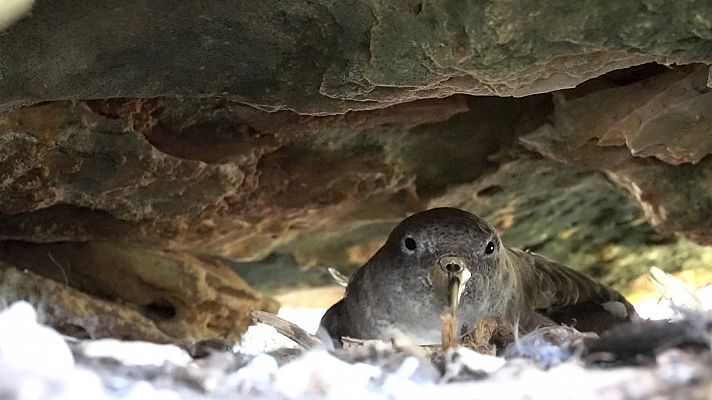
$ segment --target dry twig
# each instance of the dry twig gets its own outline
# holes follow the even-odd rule
[[[324,343],[317,337],[307,332],[298,326],[273,314],[258,310],[253,310],[251,314],[252,318],[255,323],[262,323],[273,327],[281,334],[285,336],[304,348],[308,350],[319,349],[325,348]]]

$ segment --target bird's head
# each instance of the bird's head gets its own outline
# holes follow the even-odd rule
[[[424,282],[437,301],[449,306],[454,315],[457,310],[462,296],[475,273],[482,279],[486,279],[489,273],[496,268],[501,247],[501,242],[494,228],[480,217],[465,211],[453,208],[436,208],[412,215],[401,222],[391,233],[383,249],[390,260],[398,260],[390,265],[399,268],[399,279],[414,282]]]

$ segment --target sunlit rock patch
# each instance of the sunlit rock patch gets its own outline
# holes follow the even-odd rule
[[[254,308],[275,311],[279,308],[273,300],[257,292],[219,261],[166,252],[152,251],[124,244],[103,242],[35,244],[23,242],[0,242],[0,301],[7,302],[27,299],[41,311],[42,321],[71,336],[95,339],[108,337],[166,343],[182,343],[187,340],[204,339],[219,336],[236,340],[251,322],[249,315]]]

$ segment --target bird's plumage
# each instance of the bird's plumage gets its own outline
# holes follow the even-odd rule
[[[636,314],[632,305],[618,292],[606,285],[584,274],[534,253],[530,253],[515,249],[508,249],[508,256],[518,261],[509,261],[519,266],[522,285],[522,297],[524,302],[530,304],[527,308],[555,322],[574,327],[581,331],[600,332],[618,323],[629,320]]]
[[[546,322],[566,323],[581,330],[599,332],[617,323],[628,320],[636,314],[633,308],[618,292],[583,274],[538,255],[505,247],[492,226],[476,215],[455,208],[437,208],[412,215],[395,227],[386,242],[368,262],[356,271],[349,281],[344,298],[331,307],[322,318],[318,335],[340,346],[340,337],[387,340],[400,333],[420,344],[439,343],[442,312],[448,304],[446,287],[440,277],[437,262],[444,257],[457,257],[462,260],[471,275],[464,287],[457,315],[460,331],[468,331],[477,320],[497,316],[518,324],[524,332]]]

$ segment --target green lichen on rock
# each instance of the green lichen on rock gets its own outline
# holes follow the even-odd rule
[[[712,244],[712,164],[712,158],[707,157],[697,164],[692,165],[688,164],[671,167],[659,161],[647,159],[625,164],[615,169],[608,175],[621,187],[633,195],[640,204],[649,222],[660,231],[675,232],[688,239],[701,244]]]

